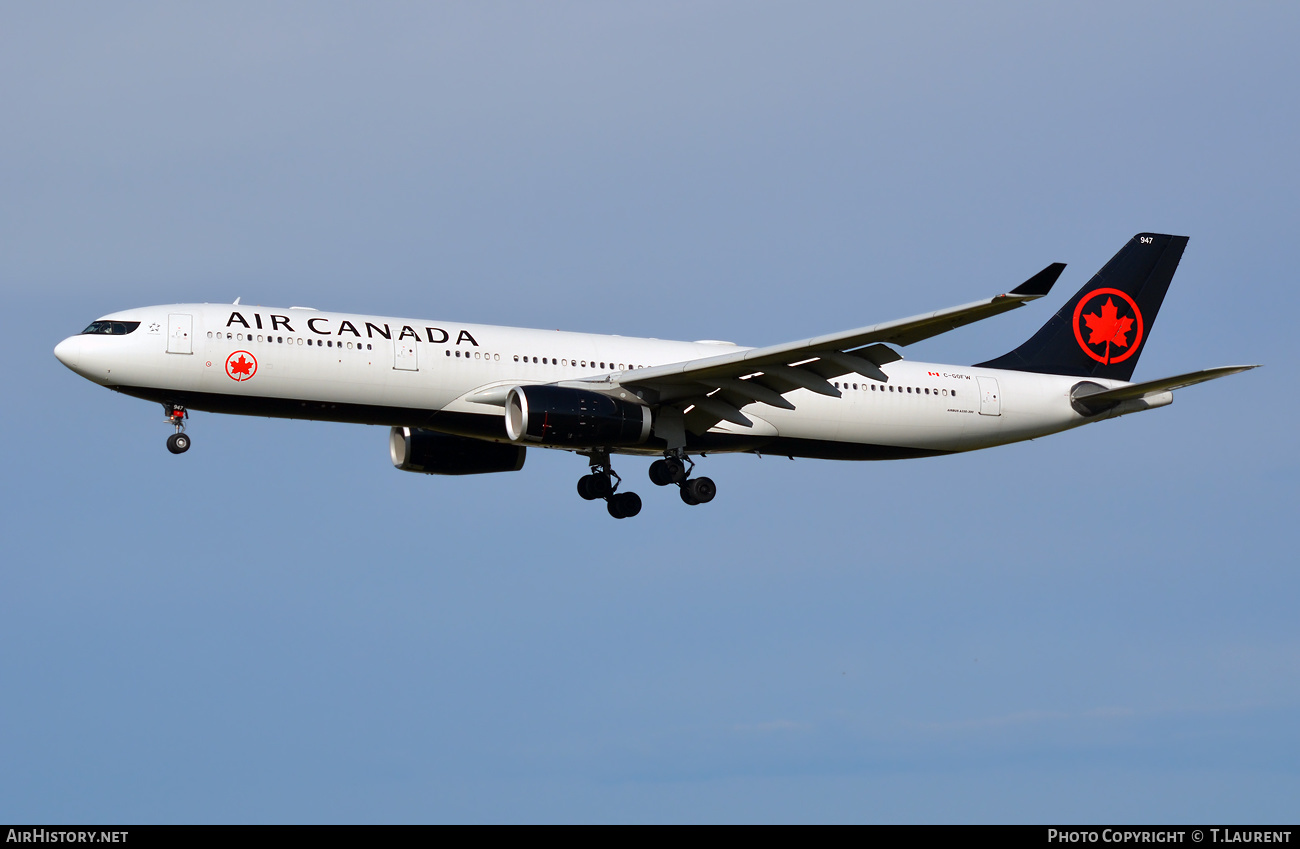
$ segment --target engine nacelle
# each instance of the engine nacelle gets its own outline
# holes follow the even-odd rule
[[[651,434],[651,410],[644,405],[622,401],[597,393],[573,388],[539,385],[513,387],[507,397],[505,414],[507,435],[515,442],[528,442],[563,447],[628,446],[645,443]]]
[[[517,471],[524,465],[526,449],[521,446],[483,441],[416,428],[392,427],[390,434],[390,453],[394,467],[404,471],[444,475],[462,475]]]

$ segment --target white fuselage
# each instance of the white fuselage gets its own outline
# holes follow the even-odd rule
[[[145,398],[201,410],[420,427],[504,441],[503,409],[486,388],[587,380],[607,390],[619,384],[620,375],[639,368],[711,357],[744,349],[727,343],[670,341],[625,337],[237,305],[185,304],[123,311],[103,318],[141,323],[127,335],[78,335],[62,342],[55,352],[71,369],[99,384]],[[849,373],[833,382],[842,394],[838,399],[801,389],[786,394],[794,411],[755,402],[743,410],[752,427],[721,421],[692,446],[710,451],[738,450],[851,459],[872,459],[965,451],[1037,437],[1098,420],[1075,411],[1070,395],[1079,378],[984,368],[899,361],[884,365],[887,384]],[[1115,415],[1170,403],[1170,392],[1110,414]],[[620,451],[653,454],[660,450],[649,445]],[[1125,384],[1101,380],[1106,389]]]

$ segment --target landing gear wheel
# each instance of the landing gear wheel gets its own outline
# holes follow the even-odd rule
[[[666,460],[661,459],[653,462],[649,468],[649,477],[653,484],[657,486],[665,486],[673,482],[669,468]]]
[[[607,503],[608,512],[614,518],[619,519],[635,517],[640,512],[642,505],[641,499],[636,493],[626,492],[610,496]]]
[[[649,477],[656,486],[664,486],[670,484],[682,484],[687,478],[689,471],[681,459],[674,457],[667,457],[652,463],[649,469]]]
[[[710,502],[716,496],[716,486],[710,478],[706,477],[692,478],[681,485],[683,493],[689,491],[694,504],[702,504]]]
[[[186,434],[177,432],[169,437],[166,442],[168,450],[174,454],[181,454],[186,452],[190,447],[191,442],[189,438]]]
[[[602,474],[589,474],[579,479],[577,486],[578,493],[584,500],[595,500],[609,497],[614,488],[610,476]]]
[[[683,485],[679,491],[681,500],[688,505],[696,506],[700,503],[692,494],[688,486]]]

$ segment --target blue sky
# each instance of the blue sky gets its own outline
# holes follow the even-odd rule
[[[0,819],[43,822],[484,821],[1293,821],[1300,792],[1300,637],[1295,620],[1296,380],[1294,259],[1299,11],[1282,4],[925,5],[810,4],[256,4],[11,5],[0,12],[0,274],[11,363],[3,372],[0,625]],[[869,464],[711,456],[718,500],[693,510],[644,482],[642,516],[618,523],[572,491],[585,465],[571,454],[533,451],[520,474],[444,479],[395,472],[382,428],[194,415],[188,455],[168,455],[160,410],[81,381],[52,358],[52,346],[103,313],[150,303],[234,301],[670,338],[773,343],[923,312],[1004,291],[1054,260],[1070,263],[1057,294],[1035,305],[904,350],[909,359],[975,363],[1017,346],[1136,231],[1188,234],[1191,241],[1136,378],[1256,361],[1267,368],[1180,392],[1172,407],[1041,440],[957,457]],[[643,481],[645,461],[621,461],[626,478]]]

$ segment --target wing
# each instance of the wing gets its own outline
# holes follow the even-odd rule
[[[683,411],[685,429],[700,434],[724,420],[747,428],[754,423],[739,410],[755,402],[786,409],[796,408],[784,395],[800,388],[836,398],[842,393],[828,381],[848,373],[887,383],[888,377],[879,367],[902,358],[886,345],[907,345],[1013,309],[1047,294],[1066,266],[1055,262],[1010,292],[992,298],[913,317],[804,340],[625,372],[617,377],[620,385],[632,388],[649,403]]]

